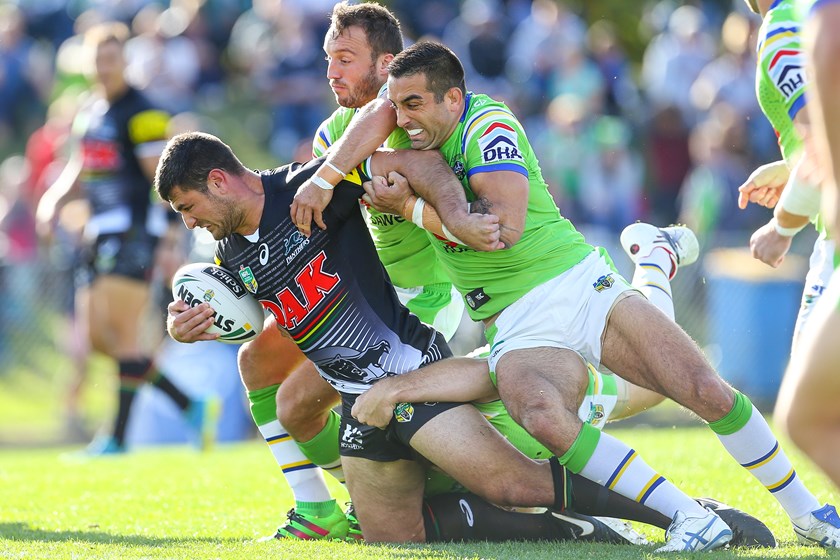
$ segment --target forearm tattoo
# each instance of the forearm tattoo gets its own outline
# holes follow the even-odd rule
[[[518,240],[522,232],[513,228],[509,227],[503,223],[500,223],[501,234],[500,239],[504,244],[506,248],[510,248],[514,243],[511,237]],[[484,214],[491,214],[492,212],[493,203],[485,197],[480,197],[471,203],[470,212]]]

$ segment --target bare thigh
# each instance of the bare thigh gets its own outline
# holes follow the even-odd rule
[[[582,423],[578,416],[578,408],[584,396],[589,377],[584,361],[577,353],[567,349],[548,347],[538,347],[510,351],[500,358],[496,368],[497,385],[499,394],[511,416],[533,436],[556,455],[562,455],[570,448],[580,431]]]
[[[249,391],[253,391],[281,383],[294,371],[305,362],[306,358],[294,342],[280,331],[273,316],[268,316],[265,321],[263,331],[253,340],[240,346],[238,357],[238,365],[243,384]]]
[[[425,472],[421,465],[415,461],[401,460],[390,462],[379,462],[356,457],[341,457],[348,488],[366,542],[425,542],[425,535],[422,511],[422,504]]]
[[[805,451],[831,476],[835,483],[840,484],[840,391],[840,345],[837,340],[837,334],[840,330],[840,311],[833,309],[830,313],[822,312],[813,316],[812,321],[803,331],[782,384],[776,406],[776,419],[780,426],[788,432],[793,441]]]
[[[618,301],[611,312],[603,337],[602,363],[611,370],[628,381],[666,396],[696,413],[706,421],[719,420],[731,410],[734,402],[734,394],[731,388],[717,375],[696,344],[679,326],[643,297],[634,295]]]
[[[427,422],[412,438],[410,444],[415,451],[473,492],[498,505],[541,506],[551,506],[554,500],[553,484],[550,467],[547,462],[531,460],[514,447],[471,405],[464,405],[446,411]]]
[[[88,320],[91,343],[96,350],[115,358],[137,358],[147,354],[142,347],[141,330],[144,323],[143,319],[150,293],[149,285],[142,281],[114,275],[97,276],[90,289],[88,312]]]

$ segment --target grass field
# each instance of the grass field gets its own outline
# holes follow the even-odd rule
[[[542,543],[481,543],[449,545],[389,546],[336,543],[258,542],[258,538],[270,533],[293,503],[288,489],[265,446],[257,441],[219,447],[204,455],[185,447],[146,448],[125,456],[82,462],[66,458],[71,448],[28,449],[0,448],[0,558],[83,559],[87,558],[178,559],[210,558],[255,560],[264,558],[313,559],[519,559],[640,558],[655,557],[652,547]],[[774,550],[745,549],[710,553],[710,558],[840,558],[840,553],[794,545],[793,534],[780,508],[750,475],[735,465],[709,431],[701,427],[617,429],[613,431],[637,448],[650,463],[692,495],[716,497],[760,517],[775,533],[782,546]],[[788,451],[798,465],[799,474],[820,500],[840,503],[840,497],[814,468],[788,446]],[[649,538],[662,542],[661,530],[639,526]],[[342,500],[347,497],[343,489],[334,484],[334,494]]]

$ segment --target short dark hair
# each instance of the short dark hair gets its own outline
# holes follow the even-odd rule
[[[398,78],[420,74],[425,75],[427,89],[434,94],[436,103],[441,103],[447,91],[454,87],[458,88],[466,95],[466,90],[463,65],[453,51],[438,42],[430,41],[420,41],[396,55],[389,65],[389,73],[391,77]]]
[[[208,191],[207,179],[212,169],[219,169],[237,176],[243,176],[247,170],[233,152],[229,146],[213,135],[200,132],[188,132],[174,136],[166,145],[157,166],[154,183],[155,190],[164,201],[171,201],[172,191],[176,188],[185,191],[193,190],[204,193]]]
[[[402,51],[404,45],[399,21],[388,9],[374,2],[349,5],[346,0],[334,6],[331,17],[331,27],[335,37],[350,27],[357,26],[363,29],[372,52],[372,57],[374,61],[382,54],[396,54]]]

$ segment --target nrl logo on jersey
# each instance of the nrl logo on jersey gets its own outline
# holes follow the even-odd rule
[[[482,159],[484,163],[490,163],[495,161],[512,160],[523,161],[523,157],[519,149],[517,141],[517,133],[510,125],[500,122],[495,122],[479,137],[478,141],[479,147],[482,153]]]
[[[246,288],[250,293],[255,294],[257,293],[258,285],[251,268],[243,265],[240,265],[239,275]]]
[[[594,289],[598,292],[601,292],[612,287],[615,282],[612,273],[605,275],[600,277],[593,285]]]

